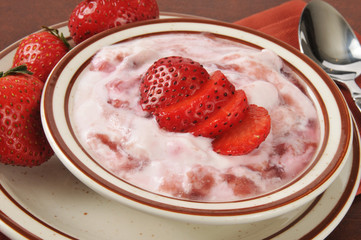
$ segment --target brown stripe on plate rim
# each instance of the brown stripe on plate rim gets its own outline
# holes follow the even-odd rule
[[[0,183],[0,192],[2,192],[6,197],[8,199],[19,209],[25,214],[27,215],[35,221],[42,225],[46,228],[55,232],[61,235],[70,239],[75,239],[75,238],[46,223],[35,216],[30,212],[27,210],[18,202],[12,197],[10,193],[8,193],[4,187]],[[18,233],[19,234],[29,239],[43,239],[38,236],[37,236],[28,229],[26,227],[28,226],[22,226],[20,225],[8,216],[2,211],[0,209],[0,219],[5,223],[12,229]]]

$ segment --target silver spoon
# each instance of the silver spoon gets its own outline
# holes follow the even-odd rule
[[[350,93],[358,108],[361,112],[361,90],[354,79],[361,74],[361,46],[356,36],[349,25],[337,10],[327,3],[320,0],[313,0],[307,4],[302,13],[299,25],[299,41],[301,51],[323,68],[333,80],[349,89]]]

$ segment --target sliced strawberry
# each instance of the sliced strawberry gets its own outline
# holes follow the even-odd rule
[[[184,132],[193,127],[197,128],[196,126],[201,122],[209,118],[213,112],[225,105],[228,100],[232,98],[235,88],[220,71],[216,71],[212,76],[209,81],[204,84],[195,94],[185,98],[179,102],[162,108],[159,108],[155,113],[159,126],[165,130],[177,132]]]
[[[239,123],[244,118],[246,111],[248,107],[248,102],[245,94],[243,90],[237,90],[233,96],[228,100],[224,106],[217,110],[208,118],[204,121],[189,129],[189,132],[192,132],[194,136],[212,137],[216,137]]]
[[[234,126],[233,126],[232,130],[225,132],[212,142],[213,150],[218,153],[226,155],[241,155],[249,153],[259,146],[266,138],[270,131],[271,126],[271,122],[270,117],[267,110],[262,107],[251,104],[242,122]]]
[[[175,132],[190,132],[194,135],[212,138],[217,138],[212,142],[213,150],[221,154],[234,155],[240,155],[249,153],[260,145],[268,135],[270,130],[270,117],[266,109],[253,105],[248,110],[249,107],[246,95],[243,90],[235,90],[235,88],[227,79],[222,72],[216,71],[211,78],[205,69],[199,64],[187,58],[174,56],[161,59],[155,62],[142,77],[140,88],[140,102],[142,109],[154,115],[160,127],[165,130]]]
[[[140,91],[141,99],[139,100],[144,111],[153,112],[158,108],[165,107],[176,103],[189,96],[194,94],[203,84],[209,80],[209,75],[205,69],[198,63],[188,58],[174,56],[160,59],[153,64],[144,75],[141,80]]]

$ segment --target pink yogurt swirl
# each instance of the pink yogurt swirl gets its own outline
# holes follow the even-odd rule
[[[223,39],[207,34],[193,34],[177,33],[175,34],[163,34],[134,39],[101,49],[78,80],[73,107],[72,122],[79,140],[98,163],[117,176],[132,184],[153,192],[179,198],[201,201],[230,201],[252,197],[269,192],[289,182],[305,170],[312,160],[318,146],[320,135],[317,113],[312,102],[306,94],[297,77],[276,54],[268,50],[260,50],[235,42]],[[142,74],[159,58],[176,55],[190,58],[202,64],[210,74],[220,69],[236,87],[244,90],[250,104],[254,103],[267,109],[271,117],[272,124],[270,134],[260,147],[246,156],[226,156],[215,153],[212,149],[210,138],[196,137],[189,133],[174,133],[165,131],[159,128],[154,118],[142,110],[139,104],[139,81]]]

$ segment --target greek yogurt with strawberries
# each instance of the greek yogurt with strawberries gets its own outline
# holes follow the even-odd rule
[[[265,49],[261,50],[209,34],[175,33],[155,35],[133,39],[103,48],[96,54],[77,80],[72,108],[71,121],[76,135],[82,145],[98,163],[113,174],[135,186],[160,194],[188,200],[216,202],[231,201],[253,197],[272,191],[288,183],[299,176],[310,164],[318,149],[320,137],[320,128],[316,110],[295,73],[273,52]],[[236,90],[244,90],[249,105],[257,105],[267,110],[270,118],[270,130],[264,141],[249,153],[240,155],[219,154],[212,146],[214,138],[194,135],[190,132],[176,132],[168,131],[159,126],[156,117],[143,109],[140,103],[140,87],[142,78],[152,64],[159,59],[170,56],[180,56],[191,59],[201,64],[210,75],[220,70]]]

